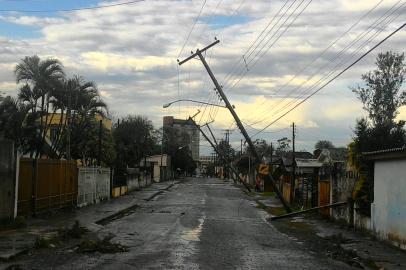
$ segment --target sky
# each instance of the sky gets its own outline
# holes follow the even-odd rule
[[[201,111],[195,118],[201,125],[213,121],[211,125],[217,138],[223,138],[225,128],[232,131],[230,141],[238,149],[242,138],[228,110],[219,107],[205,106],[190,102],[180,102],[163,109],[163,104],[180,99],[187,99],[222,104],[213,90],[214,86],[200,61],[194,59],[178,67],[177,61],[187,57],[198,48],[203,48],[217,38],[221,42],[204,53],[206,59],[251,136],[269,124],[280,118],[263,132],[253,137],[275,143],[279,138],[292,136],[292,121],[296,126],[296,149],[312,151],[317,140],[330,140],[337,146],[346,146],[351,140],[356,119],[366,115],[351,88],[362,84],[361,75],[375,68],[374,62],[378,53],[386,51],[403,52],[406,33],[402,30],[367,56],[356,65],[289,113],[290,109],[394,30],[405,22],[406,16],[404,1],[348,0],[286,0],[281,1],[247,0],[147,0],[131,4],[99,9],[55,12],[55,10],[95,7],[127,2],[120,1],[73,0],[67,1],[45,0],[0,0],[0,90],[3,94],[15,96],[19,87],[15,82],[14,67],[23,57],[36,54],[43,58],[54,57],[62,61],[68,76],[81,75],[87,80],[96,82],[103,98],[109,106],[109,111],[114,120],[132,113],[143,115],[152,120],[156,128],[162,126],[162,116],[169,115],[184,119]],[[211,152],[207,142],[201,141],[201,153],[207,154]],[[398,118],[406,120],[406,108],[401,108]]]

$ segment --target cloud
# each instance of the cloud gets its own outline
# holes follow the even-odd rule
[[[42,57],[55,56],[63,62],[69,75],[80,74],[88,80],[96,81],[104,98],[115,115],[122,116],[131,113],[147,115],[160,127],[162,115],[172,114],[183,119],[200,109],[201,113],[195,118],[203,122],[216,115],[215,129],[233,127],[233,120],[227,110],[208,108],[190,103],[181,103],[164,110],[162,104],[180,98],[216,102],[212,82],[200,61],[194,59],[178,68],[176,60],[201,6],[201,2],[185,0],[157,0],[113,8],[62,13],[51,17],[10,14],[1,16],[0,20],[9,24],[40,28],[38,37],[15,40],[13,36],[0,36],[0,89],[15,89],[13,70],[16,63],[26,55],[38,54]],[[269,40],[268,46],[250,46],[284,3],[282,0],[274,1],[259,0],[247,1],[240,6],[241,1],[224,0],[220,3],[209,0],[201,16],[179,58],[188,57],[192,51],[211,43],[216,35],[221,42],[205,54],[208,62],[243,121],[249,124],[262,120],[253,126],[260,129],[274,120],[316,88],[309,88],[322,76],[330,71],[336,64],[331,60],[359,34],[364,31],[396,1],[386,1],[291,82],[292,77],[319,56],[327,46],[342,34],[378,1],[345,0],[323,1],[314,1],[285,34],[269,49],[275,38],[264,34],[264,43]],[[363,115],[361,106],[347,87],[360,82],[360,75],[374,68],[374,59],[378,50],[362,61],[311,99],[273,125],[270,130],[287,127],[294,121],[303,129],[315,134],[322,133],[326,140],[331,136],[344,145],[344,140],[350,140],[355,119]],[[402,51],[406,34],[400,33],[379,48],[385,50]],[[345,61],[335,68],[335,74],[356,58],[350,52],[340,55]],[[381,38],[405,19],[405,12],[374,40]],[[311,148],[316,138],[306,137],[302,146]],[[277,134],[263,132],[262,137],[274,140]],[[241,80],[236,76],[227,82],[233,69],[235,74],[245,74]],[[232,141],[237,144],[241,137],[236,131]],[[212,26],[220,23],[226,27],[219,29]],[[229,87],[234,82],[238,82],[234,88]],[[256,130],[248,127],[252,135]],[[243,59],[250,63],[246,67]],[[364,47],[356,56],[365,51]],[[238,20],[242,16],[249,19]],[[235,16],[228,20],[229,15]]]

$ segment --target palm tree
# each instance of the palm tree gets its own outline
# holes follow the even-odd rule
[[[65,152],[66,146],[71,137],[75,138],[80,150],[79,145],[84,145],[86,140],[88,140],[85,130],[94,127],[90,122],[95,120],[95,115],[105,116],[107,112],[107,106],[101,99],[97,87],[94,82],[85,81],[81,76],[75,76],[72,78],[66,79],[62,81],[62,86],[52,93],[51,103],[53,108],[61,112],[60,122],[58,128],[56,139],[53,143],[53,149],[60,151],[60,156]],[[65,156],[69,156],[67,152]]]
[[[31,104],[33,114],[38,111],[40,111],[38,115],[40,123],[40,127],[39,134],[35,135],[40,138],[39,143],[36,148],[36,158],[41,155],[41,154],[47,131],[48,115],[50,107],[50,99],[54,91],[60,86],[60,82],[64,77],[63,66],[59,60],[52,58],[41,60],[37,55],[23,58],[20,63],[16,66],[15,71],[16,79],[17,83],[24,81],[25,85],[20,90],[19,98],[25,103]],[[38,109],[38,102],[40,99],[40,105]],[[33,118],[32,121],[37,121],[38,119]]]
[[[29,152],[35,144],[35,136],[31,136],[36,132],[37,127],[35,121],[29,121],[33,114],[30,112],[32,108],[31,105],[27,105],[21,102],[17,99],[8,96],[4,98],[0,104],[0,128],[4,133],[4,137],[14,140],[17,147],[21,147],[24,153]]]

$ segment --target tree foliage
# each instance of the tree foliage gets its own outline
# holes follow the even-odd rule
[[[51,152],[45,153],[52,158],[67,158],[67,145],[70,137],[72,157],[78,159],[92,161],[98,156],[94,153],[95,136],[99,129],[95,121],[96,115],[104,117],[107,113],[107,107],[101,98],[95,83],[86,81],[81,76],[75,76],[71,78],[66,78],[62,63],[58,60],[53,58],[42,59],[36,55],[23,58],[16,66],[15,71],[16,81],[20,84],[17,99],[7,97],[0,102],[0,126],[5,132],[4,136],[14,140],[22,152],[36,158],[40,157],[44,153],[45,143],[50,141]],[[112,147],[112,138],[110,132],[104,132],[101,143],[112,158],[115,154],[110,151]],[[55,123],[54,119],[59,114],[59,123]]]
[[[113,130],[113,134],[115,145],[115,149],[117,153],[116,166],[119,169],[123,170],[127,167],[137,167],[144,156],[153,154],[157,146],[156,138],[153,135],[154,128],[151,121],[146,118],[147,117],[136,115],[128,115],[115,124]]]
[[[317,149],[326,149],[333,148],[335,147],[333,143],[331,141],[325,140],[320,140],[317,142],[316,143],[314,148]]]
[[[373,188],[372,179],[373,171],[369,163],[363,159],[362,153],[366,152],[405,146],[406,138],[406,134],[404,129],[405,121],[396,121],[399,109],[402,105],[406,105],[406,92],[400,89],[404,81],[406,71],[404,61],[404,54],[390,52],[379,54],[376,60],[376,69],[365,74],[361,77],[364,82],[363,86],[358,86],[352,90],[363,104],[363,108],[367,111],[369,117],[358,119],[354,131],[354,142],[349,145],[349,158],[353,166],[357,168],[360,174],[360,178],[353,192],[353,197],[358,200],[361,210],[368,215],[370,211],[370,203],[372,200]]]
[[[278,140],[277,139],[277,143],[276,154],[280,156],[290,151],[290,144],[291,140],[290,140],[286,137],[284,137]]]
[[[273,155],[274,149],[270,146],[272,145],[268,144],[265,140],[256,140],[254,143],[255,148],[260,157],[270,157]]]
[[[405,121],[396,121],[396,117],[399,113],[399,109],[402,105],[406,105],[406,91],[400,89],[404,81],[406,72],[404,61],[404,54],[399,54],[391,52],[379,53],[376,61],[377,69],[362,75],[365,86],[363,87],[359,86],[352,89],[357,95],[358,99],[363,103],[363,107],[368,113],[368,118],[364,118],[357,120],[356,126],[354,131],[355,135],[354,138],[356,151],[363,152],[390,148],[401,147],[405,145],[405,131],[404,129]]]
[[[369,119],[372,123],[373,127],[380,128],[390,128],[394,124],[394,120],[397,116],[399,107],[406,104],[406,92],[400,90],[405,78],[406,69],[404,62],[404,54],[399,54],[391,52],[379,53],[376,61],[377,69],[374,70],[362,75],[365,86],[357,86],[356,88],[352,88],[353,92],[357,94],[358,99],[363,103],[363,107],[368,113]]]
[[[175,170],[179,168],[180,170],[188,172],[190,174],[194,172],[197,166],[195,162],[192,157],[191,151],[189,147],[191,140],[189,133],[183,132],[179,129],[169,126],[165,126],[162,133],[163,139],[163,153],[168,154],[172,157],[172,168]]]

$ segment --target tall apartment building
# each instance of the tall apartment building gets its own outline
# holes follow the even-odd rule
[[[163,119],[163,123],[164,127],[167,126],[173,127],[181,132],[185,132],[189,135],[190,139],[190,142],[188,146],[191,151],[192,157],[194,161],[198,162],[199,160],[199,154],[200,134],[199,129],[194,125],[193,121],[190,120],[176,119],[172,116],[164,116]]]

